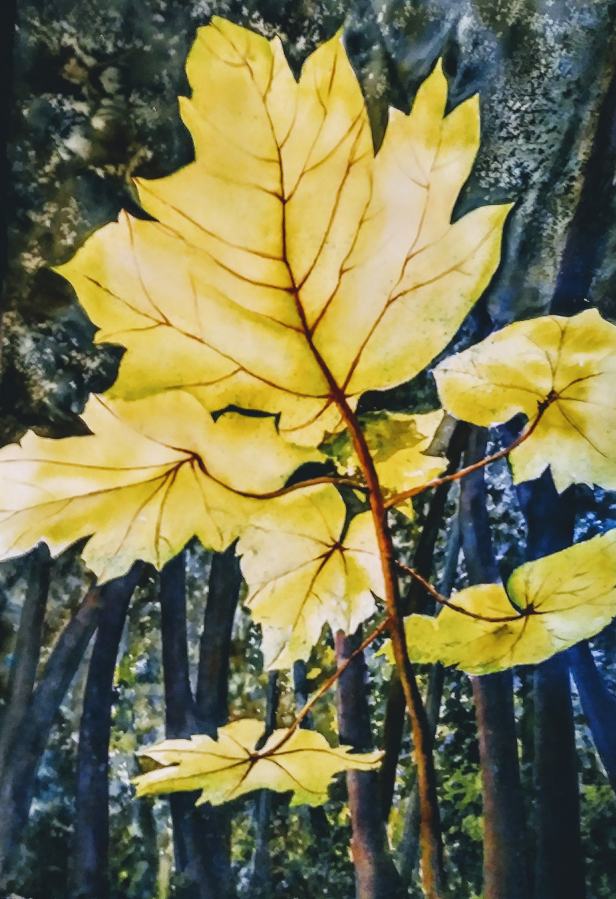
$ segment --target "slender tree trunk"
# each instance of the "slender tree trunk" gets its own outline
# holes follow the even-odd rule
[[[570,691],[569,669],[565,654],[560,654],[537,666],[535,673],[535,761],[534,767],[536,844],[535,899],[582,899],[585,895],[584,871],[580,832],[580,813],[575,733]]]
[[[189,673],[186,626],[185,563],[183,553],[166,565],[161,574],[161,604],[164,676],[166,705],[166,731],[169,738],[186,738],[195,733],[204,733],[215,738],[218,729],[228,721],[228,678],[231,632],[241,584],[239,561],[231,547],[227,552],[213,555],[210,572],[203,630],[200,643],[200,656],[195,700],[192,695]],[[169,797],[173,825],[176,869],[184,876],[181,899],[225,899],[228,893],[230,877],[229,842],[228,823],[224,809],[205,804],[195,807],[199,792],[179,792]]]
[[[271,790],[260,790],[255,800],[255,818],[256,840],[253,862],[253,872],[251,880],[251,893],[268,899],[271,894],[271,860],[269,846],[270,827],[272,811],[273,795]],[[277,671],[270,671],[268,675],[265,730],[259,745],[263,746],[275,729],[280,692],[279,688]]]
[[[81,662],[97,624],[100,608],[115,595],[127,590],[132,593],[133,585],[127,577],[89,591],[57,642],[34,691],[27,715],[19,731],[19,753],[13,753],[0,781],[0,804],[2,811],[0,818],[0,890],[5,889],[10,879],[10,867],[27,823],[38,767],[56,715]]]
[[[528,899],[528,880],[525,853],[525,826],[514,715],[512,677],[510,671],[471,678],[477,716],[484,806],[484,899]],[[499,574],[493,553],[486,501],[484,470],[480,469],[462,480],[460,495],[460,523],[463,548],[470,584],[498,582]],[[464,465],[471,464],[486,455],[487,434],[486,429],[472,428]]]
[[[166,735],[168,739],[186,739],[196,732],[195,707],[190,680],[187,639],[185,555],[182,551],[162,569],[160,579],[161,622]],[[222,899],[225,889],[212,862],[212,846],[195,802],[199,796],[199,791],[172,793],[169,798],[174,838],[175,867],[185,880],[179,890],[180,899]]]
[[[386,830],[379,799],[378,776],[376,772],[350,770],[346,775],[353,834],[351,841],[351,851],[355,867],[357,899],[398,899],[406,894],[388,848]],[[339,736],[341,744],[350,745],[359,752],[373,749],[373,744],[366,683],[367,671],[364,657],[361,653],[348,667],[338,680],[338,714]],[[335,637],[337,664],[341,665],[361,643],[361,627],[353,637],[346,637],[339,631]]]
[[[186,612],[185,556],[182,551],[161,570],[160,581],[161,630],[165,703],[165,734],[167,739],[187,739],[196,732],[194,704],[190,683],[188,654]],[[213,894],[206,877],[202,876],[202,869],[207,867],[207,860],[200,857],[207,848],[204,844],[193,858],[195,846],[193,815],[195,802],[199,795],[198,791],[187,793],[170,793],[169,802],[172,821],[176,870],[185,876],[187,882],[179,891],[183,899],[200,899],[200,889],[195,879],[200,878],[203,884],[204,894],[207,899]]]
[[[611,692],[597,667],[588,643],[585,641],[571,648],[567,654],[571,670],[579,693],[583,711],[585,715],[597,750],[613,790],[616,792],[616,698]]]
[[[210,573],[208,595],[200,647],[200,654],[196,693],[196,713],[199,732],[215,736],[217,729],[228,722],[228,680],[232,629],[242,580],[239,562],[233,546],[224,552],[213,554]]]
[[[41,649],[42,631],[48,597],[51,563],[47,547],[43,543],[29,555],[28,586],[21,614],[14,652],[9,685],[9,697],[0,732],[0,772],[4,771],[7,760],[12,751],[15,739],[31,701]]]
[[[535,725],[534,765],[535,801],[535,899],[583,899],[585,893],[583,855],[581,841],[578,773],[568,660],[567,653],[561,653],[536,667],[534,683]],[[573,488],[559,495],[547,470],[540,478],[533,482],[520,485],[518,493],[528,526],[527,559],[533,560],[566,548],[573,540],[575,513]]]
[[[73,845],[72,896],[76,899],[107,899],[109,892],[108,856],[109,852],[109,745],[113,696],[113,684],[119,645],[131,597],[142,567],[136,563],[127,578],[129,588],[109,595],[99,617],[97,632],[89,666],[82,711],[78,748],[75,825]]]

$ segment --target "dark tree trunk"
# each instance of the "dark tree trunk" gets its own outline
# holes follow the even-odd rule
[[[527,899],[529,890],[525,853],[525,825],[514,715],[512,677],[510,671],[472,678],[478,725],[484,809],[484,899]],[[463,550],[470,584],[498,582],[499,574],[493,552],[486,502],[487,498],[483,468],[461,480],[460,503],[460,523]],[[486,451],[487,431],[473,427],[464,461],[467,466],[483,457]]]
[[[43,624],[48,597],[51,563],[47,547],[43,543],[32,552],[29,559],[28,586],[21,614],[14,652],[9,685],[9,697],[7,707],[2,720],[2,729],[0,735],[0,772],[4,771],[7,760],[12,752],[14,742],[25,716],[32,697],[40,654]]]
[[[109,852],[109,789],[108,785],[109,767],[109,746],[114,676],[119,645],[131,597],[142,567],[136,564],[124,580],[126,589],[110,591],[99,617],[97,632],[88,671],[80,727],[77,767],[75,826],[73,845],[72,896],[76,899],[107,899],[109,892],[108,856]]]
[[[161,570],[160,581],[161,622],[166,738],[171,739],[187,739],[197,731],[194,704],[190,683],[187,638],[185,556],[182,551]],[[220,899],[224,893],[211,864],[209,840],[203,830],[199,812],[195,805],[199,791],[170,793],[169,801],[173,828],[175,865],[177,872],[183,875],[183,885],[178,889],[181,899]]]
[[[580,194],[564,248],[550,310],[552,314],[571,315],[581,312],[592,298],[592,284],[604,258],[614,194],[614,171],[616,167],[616,42],[613,31],[616,7],[612,7],[610,16],[612,32],[609,42],[609,56],[606,67],[609,83],[601,104],[591,149],[586,166]],[[568,657],[595,745],[606,769],[612,786],[616,791],[616,726],[614,722],[616,704],[594,663],[590,651],[585,644],[570,650]],[[560,517],[562,503],[555,516],[546,516],[545,526],[548,532],[562,530],[563,524]],[[563,548],[573,541],[572,523],[567,541],[556,547]],[[572,514],[573,502],[571,496],[565,503]],[[570,516],[565,515],[564,522],[568,529],[570,524]]]
[[[583,709],[598,753],[600,757],[613,790],[616,792],[616,698],[611,692],[596,665],[589,646],[586,641],[571,648],[567,654],[570,666],[578,691]]]
[[[406,704],[398,672],[394,669],[389,687],[383,732],[383,744],[385,755],[379,771],[379,785],[383,815],[386,822],[389,817],[394,793],[396,774],[406,718]],[[432,572],[435,547],[443,522],[446,504],[451,484],[447,483],[436,489],[414,555],[413,566],[423,577],[429,579]],[[468,435],[468,426],[464,423],[458,423],[452,435],[447,451],[449,462],[446,473],[451,473],[458,469]],[[402,602],[402,609],[404,616],[415,612],[425,612],[427,599],[426,593],[417,582],[413,580]]]
[[[231,547],[227,552],[213,555],[210,572],[203,630],[200,643],[200,657],[195,701],[190,686],[186,628],[185,557],[181,554],[165,566],[161,575],[161,604],[167,737],[172,738],[187,738],[193,733],[204,733],[215,738],[218,729],[228,721],[228,681],[231,632],[241,584],[239,561]],[[208,804],[194,806],[199,792],[174,793],[170,797],[177,871],[184,875],[185,883],[181,892],[182,899],[224,899],[228,893],[230,874],[228,823],[225,810]]]
[[[196,712],[199,732],[215,736],[217,729],[228,722],[228,679],[232,628],[242,582],[239,560],[233,546],[223,553],[213,554],[210,573],[208,597],[200,646],[200,654],[196,693]]]
[[[255,896],[262,896],[266,899],[271,895],[271,860],[269,844],[270,828],[273,803],[273,792],[265,789],[259,792],[255,800],[255,824],[256,836],[251,884],[251,891]],[[268,675],[265,730],[259,746],[263,746],[275,729],[280,692],[279,688],[277,671],[270,671]]]
[[[536,842],[535,899],[582,899],[585,895],[584,870],[580,831],[580,812],[575,733],[571,701],[569,671],[566,654],[559,654],[537,667],[535,673],[535,747],[534,761]]]
[[[162,569],[160,577],[161,628],[165,705],[165,734],[168,739],[187,739],[196,732],[193,697],[190,685],[187,638],[185,576],[185,559],[182,551]],[[169,799],[173,830],[175,865],[177,871],[185,875],[187,883],[181,890],[182,899],[200,899],[200,890],[194,879],[200,876],[206,889],[207,879],[201,876],[201,869],[208,866],[206,860],[200,857],[202,852],[197,851],[197,857],[193,857],[194,840],[192,816],[199,792],[183,793],[170,794]],[[207,897],[213,895],[210,890],[203,893]]]
[[[9,881],[11,864],[27,823],[38,768],[55,716],[74,677],[97,625],[100,608],[116,594],[133,590],[133,584],[124,578],[104,586],[91,589],[57,641],[33,694],[27,716],[20,729],[19,738],[20,752],[13,754],[0,783],[0,805],[3,811],[0,817],[0,889],[4,889]]]
[[[583,899],[585,893],[583,855],[581,842],[579,792],[574,724],[567,653],[562,653],[537,666],[534,679],[535,727],[534,763],[535,803],[535,899]],[[575,514],[573,487],[559,495],[547,470],[540,478],[533,482],[520,485],[518,493],[528,526],[527,559],[533,560],[559,551],[572,544]]]
[[[385,826],[380,803],[378,776],[375,771],[359,771],[351,770],[346,773],[352,828],[351,851],[355,867],[357,899],[397,899],[406,895],[388,848]],[[340,743],[351,746],[358,751],[370,751],[373,746],[366,680],[367,672],[364,656],[360,653],[338,679],[338,722]],[[337,633],[335,639],[337,663],[341,665],[361,643],[361,627],[353,637],[345,637],[342,632]]]
[[[606,67],[610,80],[600,108],[590,154],[587,161],[578,203],[569,229],[560,265],[550,310],[552,314],[573,315],[585,309],[592,294],[592,282],[603,260],[610,229],[612,204],[614,193],[614,172],[616,168],[616,40],[613,32],[616,8],[612,3],[610,27],[613,33],[608,40],[609,56]]]
[[[166,564],[160,574],[160,597],[163,671],[165,702],[165,730],[167,739],[188,739],[196,730],[194,702],[190,682],[187,635],[185,558],[183,552]]]

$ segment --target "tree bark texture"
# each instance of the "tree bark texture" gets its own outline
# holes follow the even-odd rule
[[[187,650],[185,563],[184,554],[180,554],[162,570],[160,591],[166,718],[166,733],[168,738],[187,738],[193,733],[204,733],[215,738],[219,727],[228,722],[228,681],[231,632],[241,584],[239,561],[231,547],[227,552],[213,555],[210,572],[203,630],[200,643],[200,656],[195,700],[192,694]],[[206,804],[194,807],[199,791],[171,794],[169,798],[173,825],[176,868],[185,878],[181,891],[181,899],[224,899],[228,893],[230,877],[227,815],[226,810]]]
[[[75,807],[75,825],[73,845],[72,896],[76,899],[106,899],[109,895],[109,874],[108,867],[109,845],[109,749],[114,677],[119,646],[131,597],[143,566],[136,564],[123,581],[122,589],[109,590],[100,615],[86,683],[80,727],[77,763],[77,777]]]
[[[561,653],[536,667],[534,679],[535,727],[534,752],[535,816],[535,899],[583,899],[585,894],[583,853],[581,842],[579,792],[574,724],[567,653]],[[527,559],[534,560],[559,551],[572,544],[575,519],[574,487],[558,495],[550,473],[546,471],[538,480],[520,485],[518,493],[528,526]]]
[[[611,35],[608,42],[608,57],[605,69],[608,74],[609,82],[600,108],[590,154],[586,164],[580,194],[574,215],[570,225],[560,265],[550,310],[552,314],[572,316],[587,307],[592,293],[592,282],[603,260],[609,234],[610,211],[614,193],[614,173],[616,166],[616,41],[614,33],[614,22],[616,15],[616,8],[612,3],[610,19]]]
[[[9,697],[6,710],[2,720],[2,729],[0,733],[0,778],[11,753],[32,697],[40,655],[43,626],[48,596],[50,576],[52,566],[47,547],[42,544],[30,554],[28,562],[28,584],[15,645],[9,683]]]
[[[199,732],[215,736],[217,729],[228,722],[228,678],[232,629],[242,580],[239,562],[233,546],[222,553],[213,554],[210,573],[208,595],[201,641],[196,693],[196,713]]]
[[[513,703],[513,686],[511,672],[504,672],[471,678],[477,717],[483,792],[484,820],[484,899],[527,899],[529,891],[525,851],[525,824]],[[461,480],[459,515],[463,549],[470,584],[498,582],[499,574],[493,551],[486,502],[487,496],[483,468]],[[469,465],[486,455],[487,430],[473,427],[463,464]]]
[[[357,899],[398,899],[407,895],[388,849],[386,830],[380,803],[378,777],[376,771],[363,771],[349,770],[346,775],[352,826],[351,852],[355,868]],[[338,716],[339,736],[341,744],[350,745],[357,751],[370,751],[373,745],[366,679],[367,673],[363,652],[355,658],[338,680]],[[337,664],[341,665],[361,643],[361,627],[353,636],[347,637],[340,631],[335,636]]]
[[[251,883],[251,891],[256,896],[262,896],[266,899],[271,895],[271,861],[269,841],[274,792],[264,789],[259,791],[255,801],[255,824],[256,836]],[[277,671],[269,671],[266,700],[266,717],[264,734],[259,742],[260,746],[264,745],[275,729],[280,692],[279,688]]]
[[[611,692],[597,667],[587,640],[571,648],[567,654],[569,665],[579,693],[583,711],[588,722],[595,746],[613,790],[616,794],[616,698]]]
[[[11,865],[27,822],[38,768],[54,719],[80,664],[97,625],[100,609],[115,593],[134,589],[128,576],[89,591],[58,640],[46,664],[35,690],[19,735],[20,752],[12,755],[0,782],[0,805],[3,811],[0,817],[0,889],[5,889],[10,880]]]

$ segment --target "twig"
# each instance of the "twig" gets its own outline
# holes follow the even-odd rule
[[[434,598],[436,602],[464,615],[475,619],[491,623],[502,623],[520,620],[534,613],[533,607],[529,606],[516,615],[512,616],[494,617],[483,616],[457,605],[443,596],[425,579],[416,571],[412,568],[396,560],[396,565],[403,571],[422,585],[430,595]]]
[[[369,488],[349,478],[339,477],[321,476],[284,487],[278,489],[267,493],[260,494],[240,491],[234,488],[227,487],[237,494],[244,497],[256,499],[273,499],[293,492],[302,489],[323,484],[330,484],[336,486],[347,486],[364,493],[369,494]]]
[[[278,743],[266,752],[257,753],[259,758],[265,758],[277,752],[290,738],[297,729],[319,699],[329,690],[355,658],[361,653],[382,633],[390,626],[389,616],[373,631],[364,640],[361,644],[337,670],[321,686],[312,696],[297,715],[295,720]]]
[[[510,453],[533,434],[547,408],[553,403],[557,396],[550,394],[547,399],[539,403],[537,415],[530,425],[507,447],[449,475],[434,479],[426,483],[402,492],[391,497],[384,502],[385,508],[391,508],[429,489],[436,488],[444,484],[458,480],[479,469],[506,456]]]

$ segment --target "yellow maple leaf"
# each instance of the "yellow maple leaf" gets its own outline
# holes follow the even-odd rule
[[[448,465],[448,460],[441,456],[433,456],[426,453],[444,416],[443,409],[423,414],[411,414],[384,412],[367,414],[360,417],[360,423],[373,459],[384,497],[392,496],[423,485],[440,475]],[[331,453],[340,472],[351,477],[361,476],[361,469],[347,432],[336,437],[325,450]],[[414,514],[412,500],[396,506],[398,510],[413,518]]]
[[[325,624],[329,624],[332,630],[351,633],[376,610],[373,594],[384,595],[382,568],[371,512],[362,513],[353,519],[343,540],[342,533],[345,521],[345,505],[333,486],[305,488],[301,495],[291,494],[269,501],[252,520],[238,543],[242,572],[249,588],[246,604],[263,631],[262,649],[266,668],[287,668],[297,659],[307,659]]]
[[[258,789],[268,789],[280,792],[293,791],[291,806],[303,804],[320,805],[328,800],[328,787],[335,773],[351,769],[369,770],[378,767],[383,752],[352,753],[347,746],[331,747],[323,736],[315,731],[297,729],[282,746],[276,748],[286,734],[284,730],[275,730],[260,751],[254,749],[264,730],[263,723],[252,719],[241,719],[219,729],[217,741],[203,735],[192,736],[190,740],[169,740],[142,750],[140,754],[162,766],[134,779],[138,796],[180,791],[203,790],[197,804],[208,802],[217,805]]]
[[[607,533],[535,561],[524,564],[513,572],[505,590],[501,585],[484,584],[466,588],[451,598],[453,604],[485,619],[507,619],[520,615],[516,620],[480,620],[446,607],[435,617],[413,615],[406,619],[405,625],[409,655],[412,660],[428,663],[439,661],[446,665],[454,665],[470,673],[483,674],[522,664],[536,664],[569,647],[600,632],[616,614],[616,528]],[[393,661],[392,649],[388,645],[382,649]]]
[[[280,432],[298,443],[314,445],[340,425],[340,398],[353,405],[365,390],[388,388],[414,377],[446,345],[488,283],[499,261],[502,226],[510,205],[481,207],[451,225],[455,200],[470,171],[479,143],[478,100],[473,96],[446,116],[447,83],[439,64],[419,90],[410,116],[392,109],[384,143],[375,157],[364,99],[338,35],[318,48],[305,63],[299,83],[293,78],[280,44],[216,17],[199,31],[186,66],[193,97],[180,99],[181,113],[195,143],[195,161],[166,179],[136,181],[142,205],[157,221],[136,220],[127,214],[95,233],[69,263],[58,269],[73,284],[86,311],[100,330],[96,338],[127,347],[112,395],[130,400],[169,388],[186,387],[211,411],[234,405],[280,414]]]
[[[136,558],[160,566],[177,554],[194,535],[208,548],[221,551],[237,537],[242,525],[261,503],[237,493],[262,493],[279,489],[292,471],[304,462],[319,459],[319,452],[294,446],[277,436],[274,419],[248,417],[228,412],[215,422],[194,397],[179,391],[127,402],[92,395],[82,418],[93,434],[54,440],[28,433],[20,444],[0,448],[0,558],[5,559],[25,552],[44,539],[55,555],[82,537],[93,535],[82,554],[85,562],[97,575],[100,582],[125,574]]]
[[[549,464],[557,490],[561,491],[574,483],[596,484],[608,489],[616,489],[616,327],[602,319],[597,310],[591,309],[572,317],[550,316],[512,324],[473,347],[444,361],[434,371],[441,400],[445,408],[458,417],[478,425],[489,426],[505,422],[521,411],[531,420],[537,416],[538,404],[550,399],[550,404],[532,435],[510,454],[515,483],[538,478]]]

